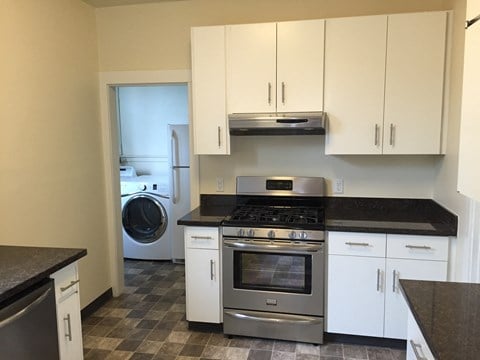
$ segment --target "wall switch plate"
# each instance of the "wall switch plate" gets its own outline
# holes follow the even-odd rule
[[[217,177],[216,180],[216,191],[219,192],[223,192],[224,190],[224,181],[223,177]]]
[[[338,194],[343,194],[344,190],[344,180],[340,178],[338,178],[334,180],[333,185],[333,193]]]

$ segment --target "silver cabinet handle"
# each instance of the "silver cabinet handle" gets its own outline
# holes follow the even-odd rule
[[[210,278],[213,282],[214,276],[214,260],[210,260]]]
[[[410,340],[410,343],[414,352],[415,356],[417,360],[429,360],[425,357],[420,355],[419,351],[417,350],[418,348],[420,349],[423,347],[419,344],[417,344],[412,340]]]
[[[209,236],[194,236],[196,235],[190,237],[193,239],[198,239],[209,240],[213,240],[213,237]]]
[[[282,103],[285,104],[285,82],[283,82],[281,83],[282,99]]]
[[[394,132],[395,128],[393,123],[391,124],[390,125],[390,140],[389,142],[392,147],[394,144]]]
[[[67,290],[75,285],[81,281],[78,279],[79,280],[71,281],[70,284],[64,287],[60,287],[60,290],[63,292]]]
[[[67,332],[65,333],[65,337],[68,341],[72,341],[71,323],[71,319],[70,314],[67,314],[66,318],[65,316],[63,320],[67,322]]]
[[[218,133],[217,131],[218,137],[218,146],[220,149],[221,145],[221,128],[222,127],[218,126]]]
[[[407,248],[412,249],[416,249],[431,250],[432,248],[433,247],[422,245],[424,246],[412,245],[408,245],[408,244],[404,246]]]
[[[393,279],[392,292],[394,292],[395,294],[396,290],[396,270],[393,270]]]
[[[381,278],[381,270],[379,269],[377,269],[377,285],[376,287],[378,292],[380,292],[381,288],[380,284]]]
[[[345,242],[346,245],[353,246],[359,246],[366,247],[371,245],[369,243],[365,243],[351,242]]]
[[[268,104],[271,105],[272,101],[271,95],[272,89],[272,85],[269,81],[268,83]]]
[[[378,140],[379,130],[379,125],[377,124],[375,124],[374,142],[374,145],[377,146],[378,146],[379,142]]]

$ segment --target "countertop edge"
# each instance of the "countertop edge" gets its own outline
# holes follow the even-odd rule
[[[422,280],[413,280],[399,279],[400,287],[400,289],[407,303],[409,310],[412,314],[414,318],[416,323],[421,331],[422,335],[426,342],[430,350],[436,359],[440,358],[431,340],[427,334],[426,336],[426,332],[422,323],[420,320],[418,315],[411,301],[402,284],[402,282],[407,281],[416,281],[418,282]]]
[[[24,281],[0,294],[0,303],[13,297],[33,285],[41,281],[46,278],[50,275],[61,269],[82,258],[87,255],[87,249],[76,249],[79,251],[77,253],[69,257],[64,260],[59,262],[40,272],[34,276],[30,277]],[[75,248],[70,250],[76,250]]]

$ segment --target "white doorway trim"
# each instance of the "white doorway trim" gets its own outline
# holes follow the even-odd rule
[[[116,90],[118,86],[131,85],[145,85],[175,83],[188,83],[189,94],[191,94],[191,70],[167,70],[165,71],[133,71],[103,72],[99,73],[100,118],[101,124],[104,167],[104,171],[107,229],[107,245],[111,287],[114,296],[119,296],[123,291],[124,287],[123,272],[123,249],[122,238],[120,188],[119,177],[119,156],[116,96]],[[191,208],[198,206],[199,192],[198,157],[193,156],[193,144],[192,128],[190,125],[190,136],[191,166],[190,170],[191,202]],[[189,96],[189,124],[191,124],[191,96]]]

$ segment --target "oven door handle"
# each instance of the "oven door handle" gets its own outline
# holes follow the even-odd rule
[[[269,243],[257,244],[249,242],[245,242],[240,240],[224,240],[224,246],[234,248],[249,250],[259,250],[270,251],[275,250],[275,251],[291,253],[300,252],[316,252],[323,251],[323,244],[293,244],[295,245],[276,243]]]

